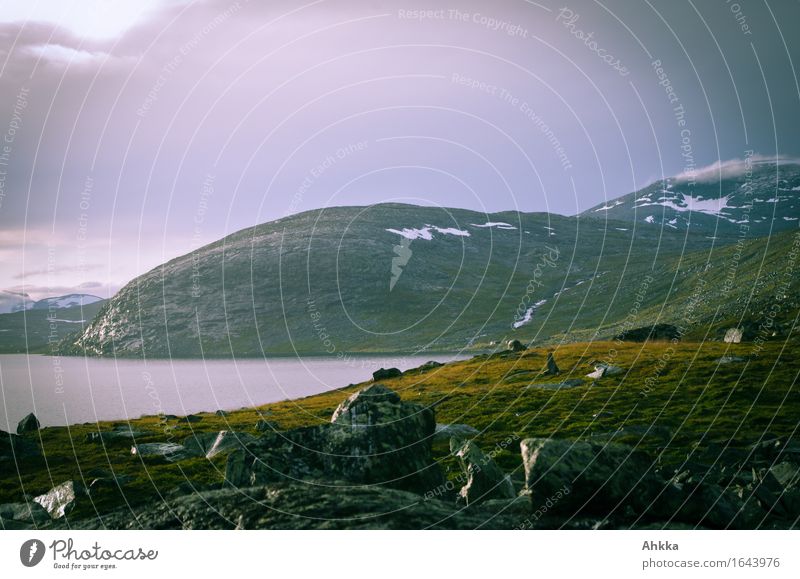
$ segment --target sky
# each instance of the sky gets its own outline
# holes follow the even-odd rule
[[[507,0],[492,2],[389,1],[103,0],[0,0],[0,290],[26,293],[34,299],[78,291],[108,297],[128,281],[167,260],[249,226],[314,208],[394,201],[486,211],[546,211],[571,215],[662,178],[733,162],[751,151],[766,158],[800,156],[800,134],[797,130],[800,2],[740,2]]]

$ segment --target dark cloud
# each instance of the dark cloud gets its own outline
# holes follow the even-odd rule
[[[578,1],[562,4],[515,1],[446,3],[442,1],[297,3],[213,0],[204,2],[167,2],[118,36],[88,36],[44,22],[0,22],[0,139],[13,119],[20,89],[29,91],[13,141],[0,207],[0,232],[25,229],[26,268],[43,269],[50,237],[57,237],[64,285],[83,282],[68,269],[81,262],[106,263],[109,286],[118,284],[165,259],[254,223],[321,206],[404,200],[490,211],[512,209],[570,214],[688,168],[674,107],[684,107],[694,168],[742,157],[747,149],[770,155],[800,156],[800,136],[791,124],[800,103],[793,62],[800,62],[793,26],[800,15],[798,3],[742,4],[738,15],[725,3]],[[23,273],[21,263],[12,262],[0,284],[8,286]]]

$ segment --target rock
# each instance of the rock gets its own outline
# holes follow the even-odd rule
[[[351,483],[372,485],[380,484],[423,494],[445,482],[441,470],[432,458],[431,449],[435,425],[434,411],[416,404],[402,402],[396,393],[382,385],[375,384],[352,395],[335,410],[330,424],[289,430],[278,433],[269,432],[229,455],[226,467],[226,481],[237,486],[255,485],[292,479],[299,480],[317,479],[347,481]]]
[[[731,328],[726,331],[723,340],[726,343],[741,343],[743,336],[743,328]]]
[[[239,433],[227,430],[223,430],[218,432],[200,433],[187,437],[183,442],[183,447],[185,451],[193,455],[200,456],[205,456],[208,460],[219,454],[229,452],[243,447],[254,439],[252,435],[245,433]]]
[[[512,384],[516,383],[527,382],[539,376],[539,372],[533,370],[519,369],[508,373],[503,380],[504,383]]]
[[[681,333],[676,326],[669,324],[654,324],[656,325],[642,327],[628,330],[617,335],[612,339],[616,340],[642,342],[649,340],[669,341],[675,339],[680,340]]]
[[[800,485],[800,466],[794,463],[786,461],[780,463],[769,467],[769,471],[781,486],[785,489],[791,489]]]
[[[99,518],[95,516],[79,521],[69,520],[69,530],[106,528],[111,529],[411,529],[510,529],[519,526],[521,517],[476,505],[468,509],[457,509],[454,505],[438,500],[423,501],[418,494],[377,486],[353,486],[349,484],[337,485],[327,481],[286,482],[241,489],[226,488],[215,490],[187,493],[131,507],[123,506]]]
[[[19,526],[30,526],[37,527],[49,522],[51,518],[47,511],[37,502],[31,501],[26,503],[10,503],[0,505],[0,527],[7,528],[14,526],[11,522],[23,524]]]
[[[526,491],[530,494],[534,512],[549,500],[552,504],[547,512],[573,515],[579,512],[599,513],[604,516],[625,505],[631,505],[638,511],[643,510],[664,486],[665,482],[651,472],[652,461],[644,454],[627,446],[613,443],[604,444],[543,438],[534,438],[521,441],[522,456],[525,470]]]
[[[451,438],[457,438],[463,440],[467,440],[481,433],[475,428],[466,424],[436,424],[434,438],[434,444],[446,442],[449,442]]]
[[[739,363],[747,361],[747,357],[737,356],[725,356],[718,358],[717,363],[721,365],[724,364]]]
[[[402,373],[399,369],[395,368],[383,369],[385,368],[380,368],[379,370],[375,371],[372,375],[375,382],[386,379],[390,379],[402,376]]]
[[[40,430],[40,424],[34,413],[30,413],[22,419],[18,424],[16,430],[17,434],[22,434],[28,432],[32,432]]]
[[[577,379],[569,379],[556,383],[534,383],[530,384],[525,388],[532,389],[540,389],[557,390],[574,388],[585,384],[584,380],[575,378]]]
[[[263,420],[265,419],[259,419],[256,424],[255,428],[257,432],[266,432],[277,431],[280,429],[278,423],[273,421]]]
[[[109,443],[121,441],[129,441],[134,438],[148,435],[152,433],[141,431],[135,431],[130,429],[130,428],[116,428],[110,431],[106,431],[90,432],[86,434],[85,441],[93,443]]]
[[[332,427],[327,434],[328,468],[332,477],[367,484],[382,484],[423,494],[444,481],[440,468],[432,459],[431,448],[435,425],[434,413],[432,409],[417,404],[402,402],[396,393],[382,385],[375,384],[352,395],[337,408],[331,419]]]
[[[199,456],[196,450],[192,451],[179,444],[173,443],[165,443],[158,442],[154,443],[146,443],[135,445],[131,447],[131,454],[143,457],[161,457],[170,462],[175,462],[189,458]]]
[[[117,490],[134,480],[134,477],[130,475],[124,474],[115,475],[111,473],[106,474],[108,475],[95,477],[90,483],[88,489],[89,494],[92,494],[101,489],[106,489]]]
[[[550,375],[556,375],[560,373],[560,370],[558,366],[555,361],[553,352],[548,352],[547,354],[546,369],[546,373]]]
[[[85,497],[87,493],[85,487],[78,481],[69,480],[51,489],[48,493],[35,497],[33,500],[42,506],[52,519],[58,519],[63,517],[74,509],[81,497]]]
[[[20,461],[32,458],[37,458],[41,456],[41,449],[38,444],[34,441],[15,434],[5,432],[0,430],[0,464],[5,465],[7,464],[14,465]],[[15,468],[15,466],[10,466],[6,468]]]
[[[604,378],[602,377],[617,375],[622,373],[623,369],[617,366],[602,364],[594,365],[595,371],[586,375],[588,378],[597,379]]]
[[[499,468],[491,457],[482,452],[480,448],[472,441],[460,441],[454,438],[451,442],[451,452],[458,458],[462,473],[466,480],[459,492],[459,498],[465,505],[470,505],[493,499],[513,499],[515,495],[513,486],[508,476]]]
[[[215,412],[215,415],[219,417],[226,417],[230,414],[227,411],[223,410],[220,409]]]
[[[196,415],[188,415],[179,419],[179,422],[190,423],[196,423],[201,421],[203,417]]]
[[[507,342],[507,350],[514,352],[521,352],[527,350],[527,347],[523,343],[518,340],[514,339]]]
[[[429,361],[416,368],[417,373],[422,373],[444,366],[444,364],[436,361]]]

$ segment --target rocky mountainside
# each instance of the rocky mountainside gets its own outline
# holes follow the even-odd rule
[[[640,190],[596,206],[582,213],[584,217],[629,221],[641,225],[654,225],[669,231],[695,231],[711,236],[734,234],[744,225],[749,236],[760,236],[797,228],[800,217],[800,165],[787,162],[779,163],[757,160],[752,162],[734,161],[722,164],[718,171],[708,170],[693,177],[681,176],[658,181]]]
[[[637,325],[665,322],[683,324],[686,335],[704,336],[710,324],[716,333],[745,321],[755,325],[782,279],[782,258],[795,241],[791,233],[757,239],[701,229],[684,232],[647,224],[641,226],[592,218],[510,212],[486,214],[463,210],[392,204],[363,207],[340,207],[309,211],[243,230],[156,268],[129,283],[105,305],[86,329],[63,344],[64,351],[79,354],[137,356],[255,356],[265,354],[335,354],[345,352],[401,352],[486,348],[504,340],[518,338],[524,342],[607,338]],[[775,320],[777,328],[787,324],[798,306],[791,298]],[[797,288],[798,277],[793,269],[786,274],[790,288]],[[690,323],[683,323],[688,308],[695,314]]]
[[[82,306],[58,307],[51,309],[49,307],[31,308],[11,313],[0,314],[0,353],[22,353],[45,352],[58,346],[60,341],[67,336],[85,328],[100,310],[105,301],[97,297],[97,300]],[[35,304],[48,301],[42,300]]]

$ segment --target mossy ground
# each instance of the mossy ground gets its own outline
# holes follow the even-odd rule
[[[742,448],[768,433],[785,437],[796,433],[800,419],[800,400],[798,350],[781,344],[768,344],[754,357],[752,344],[692,343],[593,343],[567,344],[554,350],[561,372],[560,376],[535,377],[544,368],[547,350],[536,348],[520,354],[483,355],[422,373],[410,371],[398,378],[382,381],[408,401],[435,406],[438,423],[466,423],[482,431],[475,441],[507,471],[520,475],[519,440],[527,437],[594,438],[601,441],[618,429],[627,429],[616,441],[634,444],[671,468],[687,458],[695,447],[703,448],[715,442]],[[122,489],[97,492],[74,515],[91,515],[128,502],[132,505],[155,500],[183,483],[201,487],[223,481],[225,457],[189,459],[178,463],[130,455],[130,441],[103,445],[84,441],[87,433],[110,429],[114,422],[48,428],[25,436],[40,437],[45,457],[7,468],[0,479],[0,503],[21,501],[24,494],[37,495],[68,479],[92,481],[89,471],[99,468],[135,477]],[[231,412],[226,417],[201,413],[202,421],[190,424],[154,416],[129,421],[133,428],[151,432],[136,442],[181,441],[190,434],[225,429],[254,433],[258,418],[275,421],[282,430],[328,421],[337,404],[365,383],[311,397]],[[623,368],[624,373],[569,389],[554,390],[525,387],[530,383],[555,383],[569,378],[586,377],[592,360],[605,360]],[[452,477],[457,469],[445,446],[435,448],[435,454]],[[742,356],[748,361],[718,365],[721,356]]]

